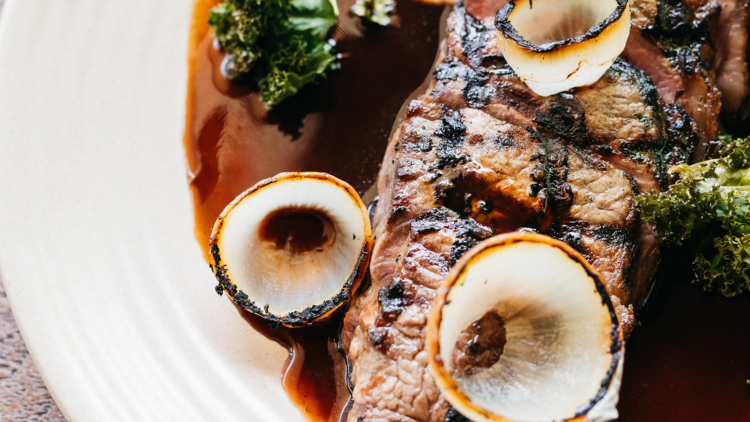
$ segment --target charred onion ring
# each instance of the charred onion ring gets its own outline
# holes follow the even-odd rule
[[[552,95],[575,87],[590,85],[597,81],[624,50],[630,32],[630,10],[627,0],[522,0],[512,1],[498,11],[495,20],[500,46],[509,65],[535,93],[544,96]]]
[[[599,421],[616,419],[624,349],[621,329],[601,277],[580,254],[566,244],[546,236],[528,233],[510,233],[488,239],[473,248],[455,265],[439,290],[429,318],[426,344],[432,373],[440,390],[453,407],[473,422],[577,421]]]

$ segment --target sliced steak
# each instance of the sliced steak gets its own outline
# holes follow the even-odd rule
[[[718,131],[717,119],[720,111],[727,122],[734,125],[739,123],[743,116],[748,94],[748,72],[746,60],[748,41],[747,29],[750,18],[750,0],[631,0],[631,36],[622,57],[653,79],[664,102],[668,104],[675,102],[681,105],[698,124],[702,138],[695,155],[697,160],[704,155],[707,143],[716,138]],[[470,14],[491,27],[496,12],[506,4],[508,0],[467,0],[464,5]],[[455,4],[454,0],[444,0],[441,4]]]
[[[722,95],[722,114],[730,124],[735,125],[742,119],[748,94],[748,66],[746,60],[746,52],[748,45],[748,21],[750,17],[750,0],[719,0],[721,11],[718,19],[715,37],[716,54],[713,61],[713,67],[717,75],[717,83]]]
[[[509,67],[499,51],[493,21],[495,12],[505,1],[475,0],[456,6],[449,18],[438,65],[428,91],[409,105],[404,121],[392,136],[378,181],[379,201],[374,219],[376,242],[370,267],[372,284],[348,312],[343,331],[344,345],[352,364],[353,405],[348,421],[429,421],[464,420],[443,400],[428,371],[424,344],[425,326],[436,290],[454,263],[471,247],[488,236],[524,229],[537,231],[564,241],[582,253],[601,274],[626,334],[635,327],[634,312],[641,302],[659,263],[659,248],[650,227],[639,219],[634,199],[640,192],[664,189],[669,183],[665,169],[688,160],[701,137],[699,129],[717,123],[714,115],[692,103],[701,96],[685,87],[684,98],[665,100],[665,90],[672,85],[653,77],[663,70],[679,88],[700,80],[706,92],[701,101],[712,101],[711,73],[701,64],[687,70],[686,60],[667,55],[654,37],[637,31],[652,56],[663,62],[653,70],[632,60],[618,60],[597,83],[549,97],[536,96]],[[659,21],[660,3],[642,1],[634,11],[634,22],[653,23]],[[706,22],[713,9],[698,1],[686,2],[692,22]]]
[[[353,333],[349,351],[352,367],[353,398],[356,404],[349,417],[349,421],[402,420],[436,421],[449,410],[441,398],[428,371],[424,340],[425,323],[436,291],[452,266],[467,250],[486,237],[527,227],[562,239],[577,248],[602,273],[623,324],[630,329],[633,324],[633,298],[641,294],[640,287],[628,282],[639,257],[639,222],[633,205],[637,190],[631,177],[597,157],[547,137],[531,128],[524,128],[501,121],[480,110],[468,108],[453,110],[425,97],[413,103],[392,147],[392,153],[380,180],[381,196],[376,219],[377,244],[372,263],[372,287],[355,306],[357,319],[347,319],[347,330]]]
[[[675,103],[680,105],[699,127],[700,141],[695,147],[694,160],[700,160],[704,156],[708,144],[718,136],[718,120],[721,104],[721,94],[716,85],[716,74],[709,65],[714,59],[715,51],[712,36],[715,30],[720,8],[716,0],[640,0],[631,2],[634,18],[630,36],[622,58],[651,77],[663,101],[667,104]]]
[[[664,104],[652,80],[645,73],[622,61],[617,61],[596,84],[550,97],[541,97],[532,92],[510,68],[499,53],[493,28],[488,28],[485,21],[477,19],[460,6],[449,18],[446,57],[436,70],[434,87],[428,95],[431,100],[451,109],[470,107],[481,110],[498,119],[522,127],[531,127],[548,137],[561,140],[564,144],[581,149],[632,176],[641,192],[663,189],[668,183],[666,171],[669,166],[687,161],[698,138],[698,127],[679,104]],[[645,285],[656,270],[658,259],[654,240],[645,235],[641,239],[641,254],[639,278],[634,284]]]
[[[618,60],[596,84],[550,97],[541,97],[532,92],[510,68],[503,58],[496,41],[496,31],[460,7],[449,18],[448,26],[452,29],[447,36],[447,56],[436,70],[434,87],[429,95],[437,101],[453,109],[467,107],[480,109],[499,119],[522,127],[532,126],[571,145],[589,149],[617,167],[624,169],[636,178],[642,191],[665,187],[666,167],[686,160],[690,155],[699,130],[680,105],[666,103],[659,98],[658,89],[647,75],[627,63]]]

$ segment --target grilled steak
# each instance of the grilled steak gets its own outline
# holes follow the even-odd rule
[[[507,65],[497,45],[493,19],[503,1],[475,0],[456,6],[448,19],[446,36],[431,85],[425,94],[410,103],[403,123],[392,136],[378,181],[380,199],[374,218],[376,242],[370,267],[372,284],[346,315],[342,336],[352,367],[353,404],[348,421],[465,421],[444,401],[429,373],[424,348],[425,324],[437,289],[452,266],[469,248],[489,236],[521,229],[537,231],[562,240],[582,253],[601,274],[626,334],[634,328],[634,311],[640,304],[659,264],[659,249],[650,227],[641,221],[633,201],[640,192],[664,189],[669,183],[666,168],[689,160],[697,144],[714,138],[719,103],[712,72],[702,63],[692,63],[702,51],[664,52],[659,40],[671,33],[652,30],[662,5],[655,3],[634,9],[634,22],[643,22],[643,31],[635,28],[624,60],[618,59],[596,84],[544,98],[533,93]],[[696,7],[697,1],[687,2],[692,26],[703,27],[718,10],[712,2]],[[650,57],[653,68],[644,65],[641,57]]]
[[[654,82],[663,101],[679,103],[695,121],[699,127],[701,139],[696,148],[694,159],[698,161],[704,157],[708,142],[716,138],[718,131],[718,117],[720,109],[726,123],[735,126],[742,120],[748,93],[748,71],[746,57],[748,42],[747,28],[750,17],[750,0],[640,0],[631,2],[633,26],[627,48],[621,57],[645,72]]]
[[[707,143],[716,138],[718,130],[718,118],[720,107],[726,123],[734,126],[742,121],[749,91],[746,55],[748,44],[747,28],[750,21],[750,0],[631,0],[631,18],[633,25],[628,45],[621,57],[652,78],[664,103],[679,103],[698,125],[702,138],[695,151],[695,159],[699,160],[705,155]],[[508,0],[472,0],[466,5],[467,11],[491,27],[495,12]]]
[[[741,120],[748,94],[748,69],[746,59],[746,53],[748,38],[747,28],[750,17],[750,0],[719,0],[721,11],[718,19],[715,38],[716,54],[712,63],[717,75],[717,83],[722,95],[722,114],[726,116],[729,123],[734,124]]]

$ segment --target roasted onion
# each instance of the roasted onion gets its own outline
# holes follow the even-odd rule
[[[211,265],[219,282],[216,290],[222,295],[225,291],[238,306],[273,323],[293,327],[304,326],[326,318],[349,299],[359,285],[365,273],[372,244],[371,231],[367,210],[356,191],[344,182],[324,173],[284,173],[260,182],[239,196],[227,206],[215,223],[210,240]]]
[[[593,84],[601,77],[625,48],[630,29],[630,10],[627,0],[512,0],[497,12],[495,23],[498,30],[499,44],[509,65],[535,93],[544,96],[552,95],[575,87]]]
[[[599,276],[580,254],[565,244],[549,237],[530,233],[515,233],[491,238],[474,247],[454,267],[439,291],[428,322],[427,347],[432,372],[438,386],[448,401],[461,413],[473,421],[535,422],[612,420],[617,417],[616,407],[623,361],[622,334],[612,304]]]

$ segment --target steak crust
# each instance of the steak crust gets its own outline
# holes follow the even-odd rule
[[[722,95],[722,114],[726,117],[725,121],[732,125],[736,125],[741,122],[748,95],[748,65],[746,59],[746,52],[748,44],[748,24],[750,20],[750,0],[719,0],[721,10],[718,20],[715,35],[716,54],[712,63],[717,75],[717,83]]]
[[[392,136],[378,180],[379,201],[374,218],[375,243],[370,269],[372,283],[347,313],[341,338],[350,360],[353,404],[348,421],[455,421],[466,420],[445,402],[429,373],[425,342],[425,327],[436,291],[453,265],[471,247],[489,236],[519,230],[534,230],[562,240],[580,252],[601,274],[627,336],[635,325],[634,312],[643,299],[659,265],[659,248],[650,227],[639,218],[634,199],[639,193],[668,187],[667,167],[688,161],[701,140],[705,125],[715,124],[719,105],[712,106],[713,118],[696,112],[687,101],[665,101],[665,90],[648,70],[633,61],[618,60],[596,84],[543,98],[532,92],[509,67],[500,53],[492,20],[502,1],[477,0],[456,6],[449,17],[438,64],[427,92],[409,104],[404,121]],[[659,5],[642,1],[643,7],[634,9],[634,22],[655,22]],[[710,71],[700,67],[691,78],[702,81],[706,101],[714,89]],[[699,21],[714,12],[705,4],[695,1],[689,15]],[[684,68],[678,68],[677,77],[685,85]],[[650,38],[658,50],[657,60],[664,58],[662,49]]]

